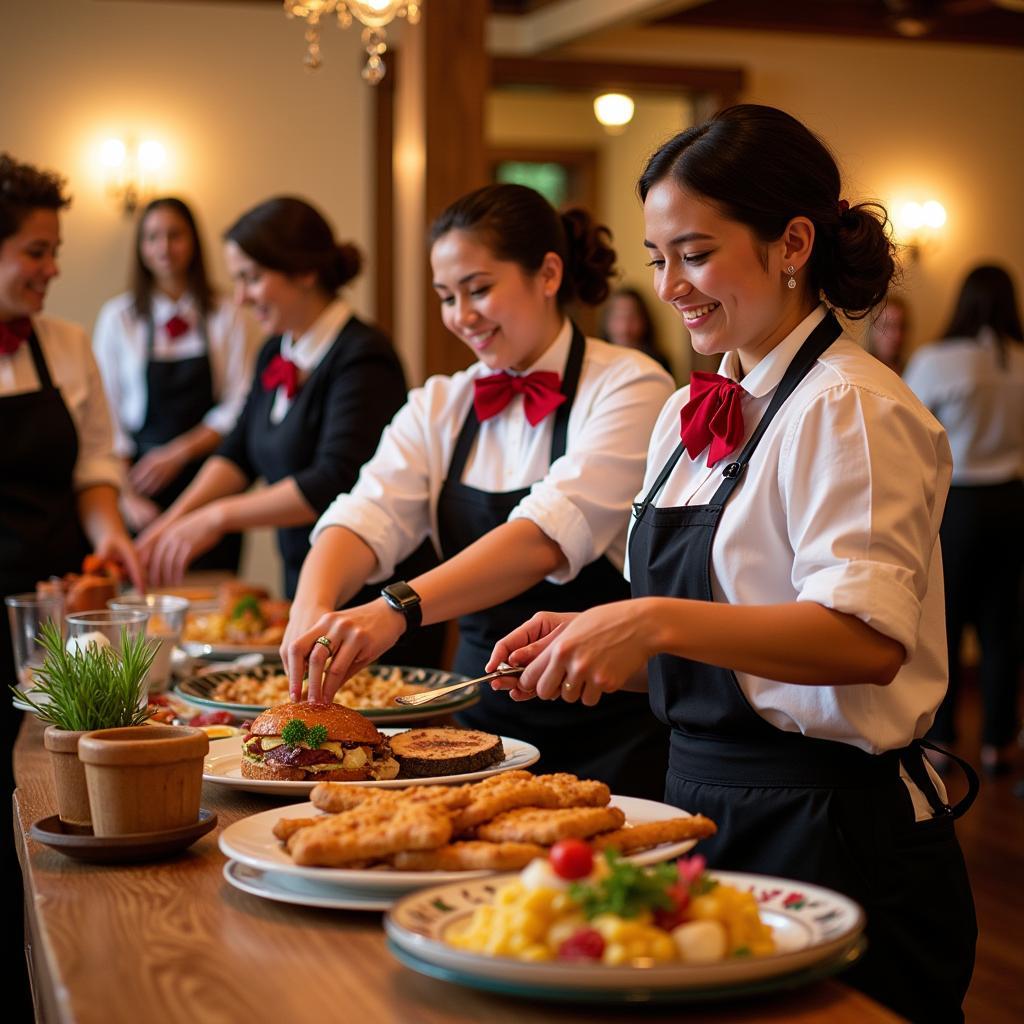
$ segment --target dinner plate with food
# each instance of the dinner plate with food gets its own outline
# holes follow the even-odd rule
[[[384,922],[393,953],[413,970],[470,986],[524,996],[580,1000],[697,1000],[730,996],[834,973],[856,960],[863,951],[864,913],[856,903],[830,889],[780,878],[707,869],[701,856],[639,868],[613,851],[571,839],[553,846],[547,858],[533,861],[518,873],[432,887],[404,896],[391,909]]]
[[[379,724],[417,721],[466,709],[480,700],[475,687],[443,697],[422,707],[404,707],[394,703],[396,696],[410,695],[464,681],[464,676],[436,669],[383,665],[372,665],[354,674],[333,697],[336,704],[357,710]],[[254,718],[270,707],[290,702],[288,678],[279,665],[208,672],[182,681],[173,690],[181,699],[208,710],[224,709],[241,718]]]
[[[564,773],[536,775],[524,770],[512,770],[477,782],[456,786],[414,785],[399,789],[382,789],[324,781],[313,788],[311,802],[268,811],[235,822],[220,835],[220,848],[227,856],[257,869],[297,875],[313,882],[361,889],[404,890],[519,868],[547,854],[548,848],[563,838],[587,839],[598,848],[614,848],[635,863],[648,864],[674,858],[689,850],[697,840],[716,831],[713,821],[654,801],[612,795],[605,784]]]
[[[273,706],[248,724],[246,733],[211,748],[204,762],[204,781],[249,791],[288,797],[307,795],[318,783],[327,781],[378,788],[402,788],[414,785],[465,783],[535,764],[541,754],[535,746],[509,737],[501,737],[477,730],[448,727],[379,730],[365,715],[337,704],[304,703]]]
[[[267,657],[276,657],[286,629],[291,601],[270,598],[265,589],[236,581],[226,581],[219,586],[215,603],[194,607],[187,616],[180,643],[183,650],[191,657],[231,658],[245,653],[257,653]]]

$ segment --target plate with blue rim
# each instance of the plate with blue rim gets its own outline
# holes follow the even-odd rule
[[[212,671],[180,681],[173,689],[174,694],[191,705],[207,710],[223,710],[243,719],[255,718],[271,705],[237,703],[214,699],[214,694],[218,684],[248,677],[263,683],[274,677],[285,676],[281,665],[263,665],[255,668]],[[465,710],[480,700],[479,688],[475,686],[448,695],[421,707],[408,707],[397,705],[380,708],[356,708],[360,713],[378,725],[388,725],[421,720]],[[399,672],[401,681],[405,685],[434,689],[465,681],[466,676],[438,669],[382,665],[371,665],[366,670],[377,677],[389,679]]]

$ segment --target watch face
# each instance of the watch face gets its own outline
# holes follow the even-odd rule
[[[418,604],[420,600],[419,595],[406,583],[401,581],[389,585],[383,589],[383,593],[404,608],[406,606]]]

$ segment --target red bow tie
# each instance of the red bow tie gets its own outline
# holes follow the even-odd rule
[[[32,328],[30,319],[26,317],[22,317],[6,322],[0,322],[0,355],[12,355],[31,334]]]
[[[299,373],[297,365],[279,354],[276,354],[270,361],[261,376],[261,383],[264,389],[269,391],[280,386],[284,387],[286,396],[290,399],[295,395],[299,388]]]
[[[722,458],[734,451],[742,441],[745,433],[741,405],[744,390],[738,383],[717,374],[695,371],[691,374],[690,399],[681,411],[681,438],[688,454],[694,459],[709,446],[707,465],[711,468]]]
[[[164,325],[164,329],[171,340],[175,340],[179,337],[187,333],[191,330],[190,322],[175,313]]]
[[[535,426],[566,400],[566,396],[560,392],[561,381],[559,375],[550,371],[535,371],[524,376],[514,376],[503,371],[475,380],[474,385],[474,406],[478,420],[482,422],[500,413],[517,393],[523,395],[526,418],[531,426]]]

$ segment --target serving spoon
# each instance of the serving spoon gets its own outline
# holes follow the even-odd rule
[[[394,697],[395,703],[407,706],[419,706],[430,703],[448,694],[482,683],[506,676],[518,676],[523,672],[525,667],[514,667],[502,662],[495,671],[473,679],[466,680],[447,686],[429,690],[413,695]]]

